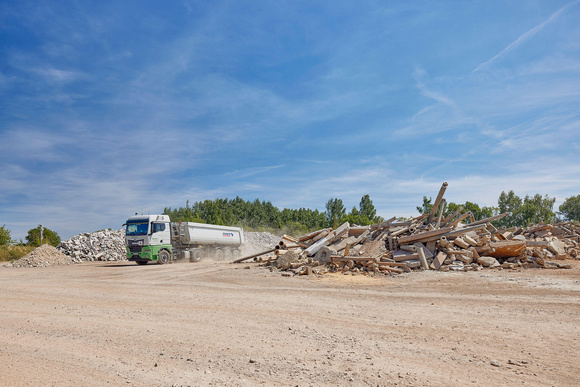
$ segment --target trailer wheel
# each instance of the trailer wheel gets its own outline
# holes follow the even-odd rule
[[[241,251],[239,249],[235,249],[233,252],[234,258],[236,258],[236,259],[241,257]]]
[[[162,250],[161,252],[160,250],[158,257],[158,261],[157,259],[158,264],[167,264],[170,260],[170,255],[168,251],[164,250]]]
[[[226,249],[225,248],[224,257],[226,261],[231,261],[232,259],[233,254],[231,249]]]
[[[215,254],[215,259],[219,261],[223,261],[224,259],[224,251],[221,249],[216,249]]]

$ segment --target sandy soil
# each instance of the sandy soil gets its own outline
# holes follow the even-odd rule
[[[580,386],[580,262],[572,262],[573,270],[484,271],[463,273],[422,272],[395,277],[376,277],[333,275],[322,278],[284,277],[253,265],[205,262],[139,266],[124,262],[99,262],[41,268],[0,268],[0,385],[80,385],[305,386],[428,386],[471,385]]]

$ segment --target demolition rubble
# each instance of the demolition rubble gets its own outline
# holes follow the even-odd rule
[[[491,222],[506,217],[508,213],[476,221],[470,211],[463,213],[462,206],[454,213],[444,217],[445,200],[443,196],[447,186],[446,181],[441,188],[430,213],[409,220],[399,221],[395,217],[376,225],[351,227],[348,222],[335,229],[329,228],[316,231],[295,239],[285,234],[279,243],[272,249],[238,259],[235,263],[253,259],[272,270],[280,270],[284,276],[303,275],[319,275],[330,272],[341,272],[345,274],[397,275],[414,270],[471,271],[486,268],[518,269],[525,268],[570,268],[570,266],[557,261],[580,257],[580,226],[567,222],[555,224],[542,224],[524,228],[497,229]]]

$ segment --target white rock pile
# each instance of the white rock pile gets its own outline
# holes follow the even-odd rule
[[[126,252],[124,239],[125,235],[124,229],[116,231],[110,229],[98,231],[91,233],[83,233],[62,242],[58,247],[61,252],[72,258],[75,262],[88,261],[115,261],[126,260]]]

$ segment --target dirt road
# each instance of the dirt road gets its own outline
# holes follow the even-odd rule
[[[333,275],[322,278],[286,278],[262,268],[202,261],[194,264],[151,265],[143,266],[122,262],[99,262],[47,268],[0,268],[0,385],[83,385],[300,386],[384,386],[515,385],[580,386],[580,263],[575,261],[573,270],[484,271],[461,273],[420,272],[397,277],[377,277]]]

